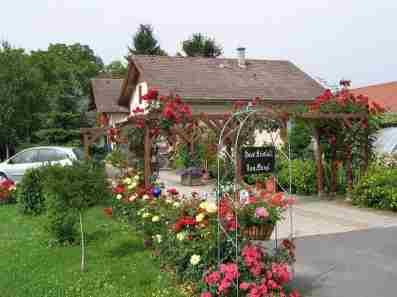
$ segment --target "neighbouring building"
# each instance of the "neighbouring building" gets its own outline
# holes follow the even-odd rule
[[[309,102],[322,93],[324,89],[320,84],[289,61],[277,60],[245,59],[245,49],[238,48],[238,58],[234,59],[216,58],[188,57],[154,56],[137,55],[129,57],[128,75],[122,86],[118,103],[124,108],[128,109],[130,113],[137,107],[144,108],[146,102],[142,102],[141,97],[151,88],[157,89],[161,95],[178,94],[187,103],[191,105],[193,113],[220,113],[232,110],[234,101],[249,100],[259,96],[268,106],[295,104],[305,102]]]
[[[391,82],[373,85],[358,88],[350,90],[357,95],[361,94],[369,97],[370,102],[372,100],[386,108],[387,112],[393,113],[397,113],[397,81],[393,81],[395,82]]]
[[[124,79],[100,78],[91,79],[90,86],[90,94],[89,111],[96,111],[98,115],[102,120],[102,122],[106,121],[108,125],[114,127],[118,123],[124,121],[129,115],[129,109],[125,107],[118,104],[119,97],[121,92]]]

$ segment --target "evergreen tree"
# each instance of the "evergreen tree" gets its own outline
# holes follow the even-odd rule
[[[158,42],[154,36],[152,26],[148,24],[141,24],[138,29],[137,33],[133,36],[133,47],[128,47],[130,54],[137,55],[157,55],[164,56],[168,54],[162,49],[160,47]]]
[[[202,57],[215,58],[222,54],[222,47],[218,45],[214,39],[207,37],[200,33],[197,33],[192,35],[190,39],[183,41],[183,50],[187,56],[192,57]]]

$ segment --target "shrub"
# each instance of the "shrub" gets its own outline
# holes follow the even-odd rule
[[[47,217],[46,228],[58,243],[63,243],[67,242],[71,243],[76,241],[77,232],[76,227],[81,213],[87,208],[103,202],[109,197],[104,170],[104,168],[93,162],[76,162],[71,166],[51,166],[47,171],[44,186],[44,193],[47,205]]]
[[[45,175],[46,167],[41,168],[33,169],[28,170],[24,175],[21,181],[18,185],[17,196],[17,200],[19,204],[20,209],[23,214],[38,215],[42,213],[45,209],[45,199],[43,195],[43,182]]]
[[[386,167],[378,164],[373,164],[367,172],[353,188],[352,195],[352,199],[354,204],[363,206],[397,211],[397,190],[395,189],[397,185],[397,168]]]
[[[292,193],[309,195],[316,193],[316,171],[315,162],[312,160],[307,160],[295,159],[291,161]],[[289,169],[289,165],[287,160],[279,160],[277,167],[277,172],[278,182],[281,187],[286,190],[289,190],[289,176],[290,178]]]

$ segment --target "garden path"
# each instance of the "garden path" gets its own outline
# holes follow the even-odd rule
[[[340,233],[352,231],[370,229],[372,228],[397,226],[397,215],[389,212],[379,211],[373,209],[369,210],[352,206],[348,203],[340,200],[327,200],[326,198],[308,197],[299,196],[296,205],[294,205],[292,214],[293,220],[293,233],[294,237],[300,237],[314,235]],[[175,187],[180,193],[188,196],[193,191],[197,192],[203,196],[208,195],[209,199],[215,199],[214,190],[215,184],[211,183],[207,185],[198,187],[189,187],[180,185],[180,177],[173,171],[164,170],[160,172],[160,179],[164,184],[166,188]],[[291,230],[289,213],[287,212],[285,219],[278,225],[277,229],[279,238],[284,238],[289,236]]]

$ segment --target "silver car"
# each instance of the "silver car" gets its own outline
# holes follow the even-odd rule
[[[18,153],[4,162],[0,163],[0,178],[8,178],[18,183],[22,178],[25,172],[29,169],[51,164],[59,164],[63,166],[67,165],[71,165],[74,160],[83,160],[83,154],[81,150],[77,148],[58,147],[52,146],[48,146],[44,147],[36,147],[24,150]]]

